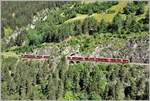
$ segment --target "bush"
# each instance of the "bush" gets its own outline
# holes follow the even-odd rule
[[[29,45],[36,45],[42,43],[42,36],[38,31],[30,29],[29,31],[28,29],[28,32],[27,37],[29,41]]]
[[[89,100],[101,100],[101,96],[95,93],[96,92],[92,92],[91,91]]]
[[[67,100],[75,100],[75,97],[72,91],[67,91],[64,95],[64,99]]]

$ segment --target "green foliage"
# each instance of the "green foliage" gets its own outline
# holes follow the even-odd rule
[[[21,46],[23,43],[25,39],[26,41],[26,34],[25,36],[26,32],[27,31],[22,31],[17,37],[15,41],[15,42],[17,46]]]
[[[123,85],[119,80],[116,85],[116,89],[115,90],[117,91],[115,95],[116,95],[116,98],[114,99],[119,100],[121,100],[125,98],[124,90]]]
[[[97,31],[97,21],[92,17],[88,17],[84,20],[83,25],[83,33],[86,34],[91,34],[92,35],[94,31]]]
[[[88,63],[70,64],[68,69],[67,67],[66,69],[67,64],[65,64],[65,58],[62,58],[59,65],[55,68],[55,71],[51,71],[50,67],[48,66],[48,62],[29,61],[21,60],[16,58],[10,57],[4,58],[3,56],[2,69],[2,99],[11,99],[15,100],[24,99],[49,99],[53,100],[60,99],[72,100],[87,99],[92,100],[109,99],[116,99],[120,100],[129,99],[145,99],[146,96],[148,96],[147,89],[146,90],[147,85],[146,80],[142,79],[142,78],[143,78],[147,79],[148,78],[147,73],[142,66],[134,66],[119,64],[113,64],[97,63],[96,65],[93,63]],[[127,83],[132,85],[127,86],[123,85]]]
[[[135,2],[128,3],[126,7],[124,8],[123,13],[126,14],[131,14],[132,13],[136,15],[139,15],[144,13],[144,5],[148,2],[143,2],[133,1]]]
[[[123,26],[124,22],[123,19],[120,14],[117,14],[114,18],[112,24],[112,32],[117,32],[118,34],[122,34],[121,33]]]
[[[65,11],[64,12],[65,16],[67,16],[69,18],[75,17],[77,13],[78,14],[87,14],[91,15],[93,13],[97,13],[104,12],[113,5],[115,5],[119,2],[112,1],[114,2],[108,2],[110,3],[105,2],[101,2],[87,3],[88,4],[84,3],[83,4],[77,3],[73,4],[75,5],[68,6],[68,5],[64,7]]]
[[[91,92],[90,94],[90,98],[88,99],[93,100],[101,100],[101,96],[95,93],[96,92]]]
[[[66,79],[66,85],[65,85],[68,90],[72,90],[74,86],[73,81],[68,79],[67,81]]]
[[[92,53],[95,48],[99,45],[104,45],[112,44],[111,49],[119,50],[124,50],[126,39],[130,38],[134,38],[138,37],[139,39],[144,38],[148,36],[148,26],[149,16],[147,11],[145,17],[139,20],[135,19],[144,12],[145,2],[136,2],[130,3],[125,7],[123,11],[124,15],[120,12],[115,15],[111,23],[105,22],[104,18],[99,22],[93,17],[92,13],[102,13],[100,12],[110,13],[108,9],[119,2],[100,2],[88,3],[74,2],[68,3],[62,2],[48,4],[45,2],[40,5],[39,3],[36,5],[31,5],[26,2],[14,4],[9,3],[5,2],[9,7],[2,15],[2,19],[3,27],[2,32],[9,36],[16,27],[21,27],[28,24],[28,22],[31,22],[31,17],[38,11],[48,6],[49,10],[49,13],[46,20],[35,23],[35,28],[23,31],[15,40],[12,37],[8,45],[5,44],[6,40],[3,39],[3,47],[1,47],[7,51],[14,51],[17,53],[32,52],[36,48],[43,48],[43,42],[52,43],[48,45],[52,47],[54,46],[58,47],[62,52],[61,48],[65,48],[69,46],[73,46],[80,45],[79,51],[82,53]],[[68,64],[65,55],[61,57],[60,61],[55,62],[45,61],[34,61],[26,60],[18,58],[10,57],[2,57],[1,79],[2,93],[2,99],[15,100],[24,100],[28,99],[33,100],[91,100],[102,100],[100,99],[109,100],[115,99],[118,100],[138,100],[148,99],[148,72],[145,71],[143,66],[139,66],[124,64],[112,64],[100,63],[82,62],[74,64]],[[86,18],[82,20],[74,20],[70,22],[65,22],[69,19],[75,17],[81,14],[87,14]],[[53,54],[55,57],[62,56],[55,51]],[[15,13],[14,18],[10,17],[13,11]],[[101,50],[106,53],[108,49]],[[28,43],[23,46],[23,42]],[[17,45],[16,48],[13,48],[14,45]],[[69,36],[69,40],[63,41],[68,38]],[[65,3],[65,4],[62,8],[60,7]],[[22,8],[21,6],[27,4]],[[8,13],[10,9],[11,13]],[[3,33],[3,37],[5,36]]]
[[[123,11],[124,15],[121,11],[116,14],[113,15],[115,15],[113,19],[112,23],[105,22],[105,18],[103,18],[99,23],[92,14],[104,12],[107,14],[110,9],[109,8],[115,5],[115,7],[118,3],[117,1],[114,1],[110,2],[95,2],[91,3],[71,2],[52,2],[48,5],[44,2],[40,5],[40,3],[36,4],[40,6],[41,7],[38,9],[33,10],[30,4],[28,8],[21,8],[22,3],[18,2],[18,4],[12,3],[13,5],[12,9],[15,9],[15,7],[19,7],[21,9],[15,10],[17,11],[16,16],[20,15],[20,11],[25,12],[25,15],[19,16],[19,19],[16,18],[12,19],[12,20],[11,24],[13,23],[12,22],[16,22],[16,26],[22,25],[26,25],[27,21],[28,22],[29,17],[35,15],[37,15],[33,13],[40,10],[44,8],[42,5],[46,5],[46,7],[50,8],[45,21],[39,21],[35,23],[35,29],[30,29],[26,32],[27,31],[23,31],[20,35],[19,34],[15,40],[11,39],[9,45],[5,45],[5,43],[3,43],[5,48],[9,48],[15,45],[21,46],[24,41],[27,46],[27,41],[29,46],[32,45],[38,45],[44,42],[60,42],[66,39],[70,36],[78,36],[82,34],[91,35],[95,38],[97,37],[96,33],[107,33],[111,32],[114,34],[119,34],[118,37],[120,37],[120,34],[128,34],[133,32],[137,32],[148,31],[148,20],[149,16],[147,11],[146,15],[145,14],[145,7],[147,6],[147,2],[129,2]],[[2,27],[3,25],[2,31],[5,33],[12,33],[11,29],[15,29],[16,28],[11,28],[8,23],[7,27],[4,19],[4,22],[2,19]],[[72,20],[71,22],[67,22],[67,20],[73,18],[77,15],[79,16],[81,14],[86,14],[88,15],[85,19],[81,20]],[[137,17],[141,16],[147,16],[144,19],[144,17],[138,21]],[[26,10],[28,9],[31,8],[31,11],[29,12],[30,16],[28,14],[28,12],[26,15]],[[9,13],[6,9],[6,14],[1,14],[8,19],[5,15]],[[4,5],[11,5],[10,1],[8,4],[4,1]],[[22,20],[20,22],[20,19],[24,19]],[[17,20],[18,21],[13,21],[13,20]],[[10,17],[11,19],[11,15],[9,15]],[[28,2],[24,2],[27,3],[28,5]],[[59,7],[64,6],[61,8]],[[13,13],[12,10],[11,13]]]
[[[30,23],[31,23],[32,19],[32,17],[36,15],[37,12],[43,9],[48,8],[50,9],[58,7],[58,8],[63,6],[64,4],[69,3],[73,3],[71,2],[65,2],[67,1],[62,2],[54,1],[55,2],[48,1],[44,2],[34,1],[28,2],[30,1],[25,1],[21,2],[17,1],[13,2],[9,1],[3,1],[2,4],[2,21],[3,25],[2,29],[8,26],[14,30],[17,28],[22,28],[20,27],[25,26]]]
[[[64,95],[64,99],[67,100],[75,100],[75,97],[72,91],[67,91]]]
[[[42,42],[42,37],[40,33],[38,31],[34,30],[32,30],[32,29],[27,32],[29,33],[27,37],[28,37],[29,43],[29,45],[36,45]]]
[[[10,27],[6,27],[6,29],[4,26],[4,30],[5,36],[6,37],[10,36],[13,31]]]
[[[98,31],[99,33],[103,33],[107,32],[108,27],[109,23],[106,22],[102,19],[100,23],[98,23]]]
[[[75,73],[77,71],[79,73],[84,70],[85,66],[82,64],[76,64],[78,65],[74,65],[71,67],[74,71]]]

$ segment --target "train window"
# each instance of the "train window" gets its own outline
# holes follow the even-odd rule
[[[67,57],[67,59],[71,59],[71,57]]]
[[[44,58],[49,58],[49,56],[44,56]]]

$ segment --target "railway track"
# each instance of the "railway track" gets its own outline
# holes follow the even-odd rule
[[[147,63],[128,63],[131,65],[140,65],[149,66],[149,64]]]
[[[35,55],[27,54],[25,55],[14,55],[17,57],[21,57],[22,59],[35,60],[43,61],[48,60],[49,56],[50,55]],[[125,63],[132,65],[139,65],[149,67],[149,63],[138,63],[126,61]],[[79,58],[79,56],[76,60],[72,59],[73,60],[69,59],[70,61],[86,61],[81,59],[83,58]],[[98,62],[103,62],[116,63],[120,63],[118,62],[112,62],[105,60],[107,61],[95,61]],[[11,53],[11,55],[7,54],[2,54],[0,55],[13,56]],[[69,57],[67,58],[72,58],[70,57]],[[115,59],[115,58],[114,57],[114,59]],[[80,60],[78,60],[78,59],[79,59]],[[90,59],[89,60],[90,62]],[[88,61],[88,60],[87,59],[87,61]],[[93,59],[93,61],[94,61],[94,60]],[[119,61],[120,61],[120,60],[119,59]]]
[[[128,59],[120,58],[106,58],[98,57],[100,58],[92,57],[88,57],[74,56],[69,56],[66,58],[70,61],[91,61],[95,62],[93,61],[98,62],[102,62],[117,63],[126,63],[132,65],[136,65],[149,66],[149,64],[147,63],[130,63]],[[50,55],[35,55],[27,54],[25,55],[21,55],[21,58],[25,59],[36,60],[44,60],[42,61],[48,60],[49,56]]]

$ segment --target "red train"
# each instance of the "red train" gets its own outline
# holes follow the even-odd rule
[[[45,59],[48,59],[50,57],[47,55],[34,55],[30,54],[26,54],[21,56],[23,58],[36,59],[43,59],[41,58]]]
[[[114,62],[127,63],[129,62],[129,59],[115,58],[110,58],[96,57],[88,57],[74,56],[70,56],[66,58],[70,59],[68,60],[75,61],[90,61],[103,62]]]
[[[111,58],[97,57],[88,57],[74,56],[68,56],[67,59],[73,61],[89,61],[104,62],[112,62],[117,63],[115,62],[122,63],[128,63],[129,61],[129,59],[115,58]],[[48,59],[49,57],[49,55],[38,55],[24,54],[26,55],[22,55],[22,58],[37,59]]]

